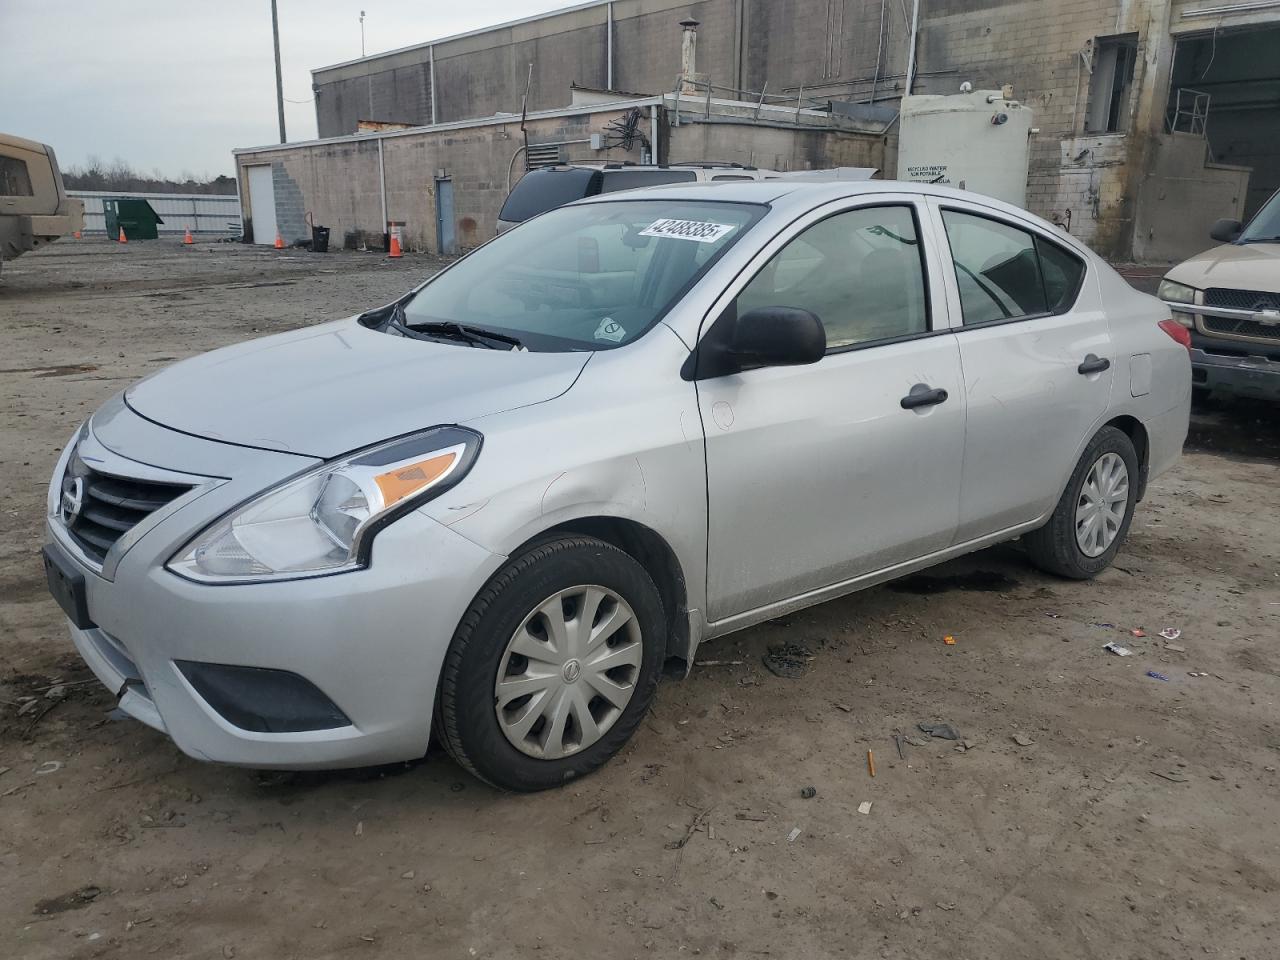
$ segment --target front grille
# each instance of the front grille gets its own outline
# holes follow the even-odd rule
[[[1210,288],[1205,291],[1205,305],[1208,306],[1257,311],[1268,310],[1280,310],[1280,293],[1229,289],[1225,288]]]
[[[1247,319],[1204,316],[1203,321],[1204,328],[1207,333],[1263,340],[1280,340],[1280,325],[1270,325]]]
[[[62,484],[63,495],[60,503],[59,514],[71,537],[86,555],[101,564],[112,546],[126,533],[149,515],[189,490],[189,486],[114,476],[95,470],[78,457],[73,455]],[[80,480],[78,509],[74,509],[76,480]]]

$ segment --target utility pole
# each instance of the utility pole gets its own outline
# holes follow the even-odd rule
[[[278,25],[277,0],[271,0],[272,23],[274,47],[276,86],[280,143],[287,143],[285,121],[280,46]]]

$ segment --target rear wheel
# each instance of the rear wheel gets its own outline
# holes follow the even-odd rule
[[[594,538],[568,537],[540,544],[512,561],[489,582],[463,617],[447,655],[437,705],[437,731],[448,752],[466,769],[497,787],[517,792],[551,788],[597,769],[627,742],[653,700],[665,652],[665,619],[659,593],[645,569],[627,553]]]
[[[1054,512],[1045,526],[1023,537],[1031,561],[1045,571],[1073,579],[1090,579],[1109,566],[1126,538],[1136,504],[1139,467],[1133,443],[1123,431],[1113,427],[1104,427],[1094,437],[1082,455]]]

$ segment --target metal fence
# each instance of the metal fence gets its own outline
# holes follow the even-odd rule
[[[69,196],[83,200],[85,207],[85,232],[91,234],[106,234],[103,200],[118,197],[146,199],[164,222],[157,227],[160,237],[174,235],[181,237],[188,228],[196,235],[207,237],[239,237],[242,232],[241,212],[239,198],[233,195],[203,195],[67,190]]]

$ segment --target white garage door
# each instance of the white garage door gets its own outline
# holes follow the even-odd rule
[[[250,208],[254,242],[258,244],[273,245],[276,237],[277,226],[271,165],[255,165],[247,167]]]

